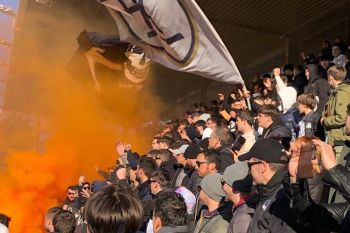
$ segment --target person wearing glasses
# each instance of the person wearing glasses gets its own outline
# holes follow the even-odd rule
[[[66,199],[62,208],[65,210],[70,209],[77,209],[78,211],[79,207],[78,192],[78,187],[76,186],[69,186],[67,189],[67,195]]]
[[[270,138],[265,138],[257,141],[253,146],[249,152],[238,157],[239,161],[247,161],[248,167],[253,178],[253,183],[258,186],[258,193],[260,198],[251,223],[248,229],[247,233],[256,232],[268,232],[272,233],[289,232],[305,232],[297,222],[296,216],[290,206],[290,201],[286,193],[286,190],[282,184],[284,181],[288,183],[288,172],[287,165],[288,161],[284,146],[277,140]]]
[[[209,174],[217,173],[221,163],[219,156],[220,158],[220,156],[218,152],[214,150],[209,150],[211,151],[205,151],[198,154],[197,156],[196,163],[198,176],[202,178]]]

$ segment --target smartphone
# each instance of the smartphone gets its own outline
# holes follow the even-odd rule
[[[246,141],[246,139],[242,136],[240,136],[234,143],[231,149],[233,151],[239,151],[243,146]]]
[[[301,146],[301,149],[299,162],[297,170],[298,174],[298,177],[301,178],[305,179],[308,178],[313,178],[313,171],[312,173],[313,166],[311,161],[313,158],[315,154],[315,147],[313,144],[309,143]]]

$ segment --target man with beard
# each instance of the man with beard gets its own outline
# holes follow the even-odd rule
[[[141,200],[143,205],[144,209],[148,209],[147,207],[152,200],[152,198],[150,186],[151,181],[150,183],[151,174],[155,171],[157,167],[156,163],[153,158],[146,157],[142,158],[137,168],[136,175],[136,179],[139,184],[137,189],[138,193],[138,199]],[[143,223],[140,229],[141,233],[146,231],[147,224],[151,217],[149,213],[149,211],[145,211],[144,220],[143,218]]]
[[[179,167],[177,170],[171,187],[182,186],[184,186],[189,189],[192,193],[196,195],[198,190],[197,190],[199,179],[197,172],[195,171],[196,165],[196,160],[197,156],[201,151],[200,147],[194,143],[193,143],[189,145],[185,145],[181,146],[178,150],[174,150],[174,154],[176,158]],[[181,184],[177,181],[178,179],[182,180]]]
[[[139,184],[138,189],[138,196],[141,201],[143,201],[152,200],[150,188],[150,182],[149,182],[151,174],[156,170],[156,162],[151,158],[145,157],[147,158],[142,158],[138,166],[136,173],[136,180],[137,180]]]

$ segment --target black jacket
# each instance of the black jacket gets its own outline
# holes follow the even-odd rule
[[[298,95],[302,94],[306,85],[307,85],[307,80],[305,74],[302,72],[298,74],[292,78],[291,83],[290,81],[291,86],[294,86],[296,88],[297,92]]]
[[[290,206],[290,200],[287,195],[286,191],[282,184],[288,177],[288,173],[287,168],[278,171],[270,180],[266,185],[261,185],[258,187],[260,199],[259,203],[255,211],[251,224],[250,224],[247,233],[260,233],[264,232],[277,233],[302,232],[308,232],[301,228],[301,226],[297,224],[297,219],[295,214]]]
[[[346,168],[341,165],[337,165],[326,173],[322,180],[327,184],[332,186],[340,192],[347,201],[347,203],[323,204],[316,204],[310,199],[306,182],[302,181],[298,183],[290,185],[289,194],[292,200],[293,207],[301,223],[308,227],[311,227],[315,232],[324,231],[333,231],[342,233],[349,232],[350,226],[350,173]]]
[[[280,141],[286,147],[284,148],[289,148],[289,145],[292,137],[292,133],[290,129],[286,127],[286,125],[281,121],[283,120],[278,119],[278,120],[273,122],[268,128],[263,131],[261,138],[273,138]]]
[[[222,146],[216,149],[215,149],[219,154],[221,162],[219,172],[221,174],[223,174],[226,168],[234,163],[234,159],[231,151],[229,147],[227,146]]]

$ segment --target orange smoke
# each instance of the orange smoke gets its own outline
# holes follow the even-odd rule
[[[139,95],[128,91],[120,91],[114,86],[105,87],[106,92],[98,95],[94,89],[85,86],[67,73],[66,65],[77,47],[75,38],[83,28],[79,26],[74,27],[70,24],[64,35],[59,38],[55,37],[56,44],[42,45],[39,39],[42,32],[34,30],[36,22],[43,20],[47,23],[49,19],[33,14],[30,26],[17,42],[17,51],[11,65],[13,74],[21,82],[9,81],[8,97],[6,106],[14,111],[24,109],[31,111],[34,121],[32,125],[33,131],[25,134],[18,125],[6,130],[0,128],[0,151],[7,151],[0,161],[0,211],[12,217],[10,228],[11,233],[29,233],[43,232],[44,215],[48,208],[59,205],[65,197],[68,186],[77,184],[79,175],[85,175],[88,181],[99,178],[94,169],[95,164],[104,169],[115,164],[116,156],[114,145],[116,140],[120,140],[130,143],[134,151],[145,152],[150,146],[150,136],[154,133],[148,131],[140,133],[129,129],[149,119],[156,119],[156,115],[160,106],[157,100],[146,87]],[[49,135],[45,152],[37,153],[40,136],[43,131]],[[17,146],[34,140],[34,145],[25,147]],[[79,78],[90,81],[91,77],[85,77],[85,69]],[[51,27],[65,27],[52,21]],[[43,47],[50,50],[43,55]],[[35,83],[34,87],[25,84]],[[50,61],[46,60],[49,53]],[[3,128],[8,124],[1,124]]]

